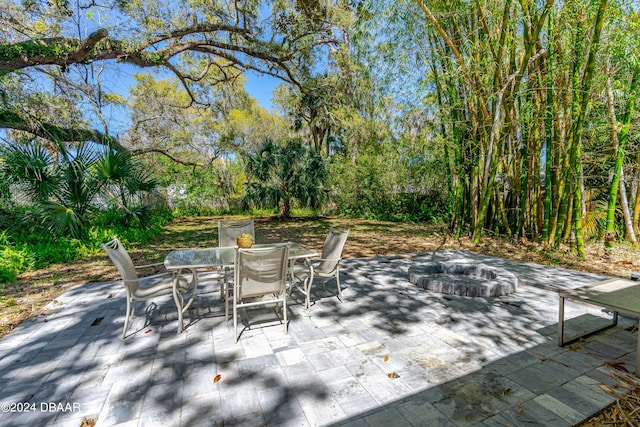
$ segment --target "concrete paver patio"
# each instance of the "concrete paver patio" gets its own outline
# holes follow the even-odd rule
[[[303,295],[292,294],[288,335],[269,309],[249,311],[250,326],[235,344],[232,322],[226,322],[216,283],[203,282],[184,333],[176,335],[176,312],[170,297],[160,298],[150,305],[138,304],[138,314],[125,340],[119,339],[125,310],[124,290],[120,282],[96,283],[76,287],[46,307],[41,314],[0,340],[0,426],[80,426],[83,418],[97,418],[98,426],[323,425],[384,426],[388,425],[489,426],[570,426],[593,415],[616,400],[600,386],[616,384],[606,363],[617,360],[634,369],[637,320],[621,317],[619,325],[566,348],[557,347],[558,290],[581,286],[607,277],[455,251],[345,260],[342,275],[344,302],[337,301],[334,282],[328,282],[326,294],[316,282],[316,301],[308,312],[303,309]],[[503,297],[476,298],[437,294],[418,288],[406,279],[409,266],[435,259],[465,259],[502,267],[516,274],[520,283],[517,292]],[[602,309],[569,303],[565,309],[568,333],[601,320]]]

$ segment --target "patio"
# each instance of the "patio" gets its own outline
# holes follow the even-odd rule
[[[303,295],[294,293],[290,308],[289,334],[285,335],[271,312],[251,311],[252,328],[244,331],[236,345],[231,322],[226,322],[217,283],[203,282],[182,334],[176,335],[176,312],[170,297],[161,298],[144,312],[142,303],[126,340],[120,340],[124,312],[123,287],[119,282],[95,283],[76,288],[54,301],[40,315],[0,340],[0,402],[5,406],[29,402],[29,412],[1,414],[0,426],[42,425],[79,427],[83,418],[98,418],[97,425],[155,426],[266,425],[393,425],[486,426],[511,425],[570,426],[589,417],[616,400],[600,388],[600,384],[615,385],[606,362],[621,359],[631,370],[635,361],[636,334],[627,330],[638,324],[634,319],[620,317],[619,325],[565,349],[557,346],[558,290],[578,287],[607,277],[457,251],[345,260],[341,276],[344,303],[325,293],[317,282],[314,288],[316,303],[306,313]],[[408,282],[408,267],[436,259],[482,262],[509,270],[520,279],[517,292],[496,298],[462,297],[429,292]],[[602,309],[568,303],[565,310],[568,331],[599,320]],[[255,325],[262,316],[271,323]],[[327,288],[332,293],[336,287],[329,281]]]

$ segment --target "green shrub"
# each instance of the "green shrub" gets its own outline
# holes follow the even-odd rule
[[[7,282],[12,282],[16,280],[17,275],[27,270],[35,264],[33,258],[27,250],[14,247],[10,245],[6,234],[4,232],[0,234],[0,241],[3,247],[0,251],[0,283]]]
[[[55,237],[46,231],[45,227],[37,222],[32,220],[27,211],[15,211],[11,213],[15,220],[4,222],[5,230],[0,230],[0,262],[0,283],[15,281],[17,276],[25,271],[42,268],[50,264],[69,263],[81,257],[101,252],[101,244],[117,236],[124,242],[145,243],[157,235],[165,224],[174,217],[169,210],[152,211],[144,225],[132,218],[125,218],[121,212],[111,211],[104,211],[98,215],[82,240],[66,237]]]

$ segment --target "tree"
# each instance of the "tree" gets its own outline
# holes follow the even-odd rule
[[[90,0],[81,0],[72,6],[67,2],[5,2],[1,4],[0,23],[3,29],[0,42],[0,128],[19,131],[57,142],[93,141],[118,150],[127,149],[108,129],[96,129],[86,118],[70,121],[38,109],[37,97],[44,92],[67,100],[71,95],[58,90],[55,80],[65,76],[69,69],[86,67],[91,70],[94,65],[112,72],[123,63],[144,69],[173,73],[183,86],[192,104],[208,104],[193,87],[206,78],[213,84],[231,81],[248,69],[279,78],[291,84],[298,84],[303,76],[313,73],[319,51],[341,41],[334,25],[336,10],[343,7],[342,2],[333,5],[290,1],[270,2],[268,11],[265,2],[163,1],[151,4],[147,2],[112,0],[98,4]],[[74,80],[75,85],[65,85],[66,91],[76,87],[74,96],[79,96],[81,83],[91,83],[96,87],[97,69],[95,74],[85,72],[86,81]],[[35,83],[41,76],[52,77],[51,85],[44,89]],[[104,88],[98,87],[93,96],[110,95]],[[14,102],[20,98],[25,102]]]
[[[324,159],[317,153],[309,149],[300,139],[291,139],[281,144],[267,139],[260,148],[248,156],[246,164],[246,173],[249,178],[249,182],[246,187],[243,202],[245,208],[253,204],[263,207],[279,207],[280,217],[285,218],[290,218],[291,204],[295,199],[302,207],[318,209],[328,196],[324,187],[327,177],[327,170]]]

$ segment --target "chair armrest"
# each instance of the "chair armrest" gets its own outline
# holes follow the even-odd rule
[[[145,268],[154,267],[162,265],[164,266],[164,262],[156,262],[158,263],[154,263],[145,265],[134,266],[135,269],[141,269]]]
[[[312,260],[317,261],[339,261],[343,258],[315,258]]]
[[[160,272],[162,273],[158,273],[146,276],[141,276],[135,279],[121,279],[123,283],[128,284],[126,283],[139,282],[145,280],[157,278],[163,276],[168,276],[169,272]]]

